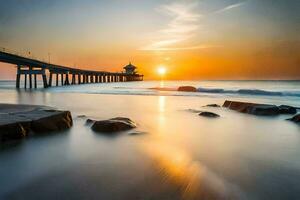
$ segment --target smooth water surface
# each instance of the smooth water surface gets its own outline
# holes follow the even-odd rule
[[[96,90],[100,91],[102,86],[113,90],[118,83],[53,88],[49,90],[29,91],[16,91],[12,89],[1,89],[0,96],[0,103],[12,103],[46,105],[72,111],[74,126],[68,131],[37,137],[32,137],[10,147],[3,147],[0,151],[0,199],[173,199],[300,199],[300,126],[285,120],[290,115],[283,115],[276,117],[259,117],[240,113],[222,108],[201,107],[210,103],[222,104],[225,99],[267,103],[288,104],[300,107],[298,96],[271,95],[209,94],[193,95],[168,91],[168,95],[161,95],[160,90],[154,95],[131,95],[101,94],[86,91]],[[138,123],[137,131],[143,134],[132,135],[128,131],[112,137],[94,133],[84,121],[88,118],[105,119],[117,116],[129,117]],[[141,88],[146,91],[161,83],[135,82],[122,85],[126,88]],[[222,116],[217,119],[207,119],[187,110],[196,109],[215,112]],[[299,82],[283,83],[277,90],[298,91]],[[273,88],[269,83],[252,83],[247,87],[263,89]],[[174,83],[167,83],[166,87],[176,86]],[[218,88],[220,83],[210,87]],[[86,115],[86,119],[77,116]]]

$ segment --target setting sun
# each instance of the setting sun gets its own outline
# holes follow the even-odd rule
[[[166,74],[166,68],[163,66],[159,66],[157,70],[158,74],[162,76]]]

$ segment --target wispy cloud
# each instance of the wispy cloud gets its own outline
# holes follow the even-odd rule
[[[216,11],[213,13],[220,13],[233,9],[241,6],[245,4],[246,1],[242,1],[244,2],[235,3],[237,4],[232,4]]]
[[[151,43],[140,49],[142,50],[155,51],[184,50],[202,48],[204,48],[204,45],[200,45],[180,47],[175,47],[173,46],[185,41],[189,39],[195,35],[199,29],[199,20],[201,19],[201,15],[193,11],[197,5],[196,3],[186,4],[172,3],[172,4],[160,6],[157,10],[162,13],[173,18],[171,20],[168,24],[166,28],[158,31],[154,36],[155,40]]]
[[[201,49],[215,48],[222,47],[221,45],[197,45],[195,46],[179,47],[161,47],[158,49],[153,49],[152,50],[167,51],[175,51],[186,50]],[[152,49],[150,49],[148,49],[150,50]]]
[[[165,28],[160,30],[156,32],[152,35],[152,41],[151,43],[143,47],[139,50],[150,51],[172,51],[202,49],[219,47],[221,46],[202,44],[198,44],[187,46],[184,44],[190,42],[190,39],[194,37],[200,30],[200,20],[205,17],[224,12],[241,6],[249,0],[245,0],[241,2],[229,5],[207,15],[208,16],[203,16],[196,12],[197,3],[173,3],[161,6],[157,8],[157,11],[167,16],[171,17],[171,19]]]

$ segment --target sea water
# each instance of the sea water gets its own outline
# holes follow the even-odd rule
[[[91,84],[32,90],[15,90],[13,81],[0,82],[0,103],[9,103],[47,105],[72,112],[74,124],[70,130],[38,137],[31,137],[11,146],[0,147],[0,199],[300,199],[300,126],[285,120],[291,115],[284,115],[273,117],[261,117],[244,114],[223,108],[203,107],[204,105],[214,103],[222,105],[225,100],[236,100],[280,105],[285,104],[300,107],[300,82],[294,81],[155,81]],[[128,117],[138,123],[137,135],[126,132],[111,137],[95,133],[85,124],[86,118],[99,119],[106,119],[119,116]],[[217,119],[207,119],[188,111],[194,109],[218,113],[221,117]],[[199,89],[197,93],[178,92],[174,90],[180,85],[192,85]],[[83,114],[87,117],[77,117]],[[166,88],[161,90],[156,88]]]

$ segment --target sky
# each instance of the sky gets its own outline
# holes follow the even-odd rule
[[[119,71],[130,61],[138,67],[138,71],[144,74],[146,79],[160,79],[156,69],[161,66],[165,67],[167,71],[165,79],[179,80],[274,79],[300,79],[300,0],[183,0],[179,1],[163,0],[30,0],[0,0],[0,48],[4,48],[26,55],[30,52],[30,56],[57,64],[79,68],[95,70]],[[14,79],[16,69],[11,65],[0,63],[0,79]]]

